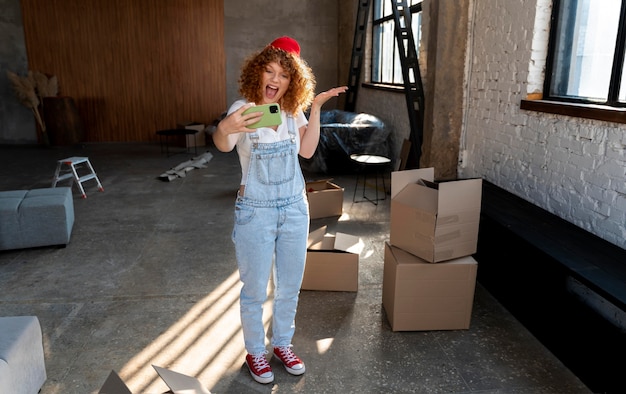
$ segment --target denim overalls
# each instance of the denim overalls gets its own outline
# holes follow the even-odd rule
[[[267,286],[274,258],[274,276],[275,286],[271,345],[276,346],[289,346],[295,330],[295,317],[306,257],[306,246],[309,228],[308,202],[305,193],[305,184],[298,160],[294,117],[287,116],[290,139],[269,143],[258,143],[258,133],[248,134],[252,142],[250,161],[244,196],[238,196],[235,207],[235,222],[233,235],[240,278],[243,283],[240,298],[240,309],[245,347],[249,354],[257,355],[265,352],[265,332],[262,319],[263,305],[267,299]]]

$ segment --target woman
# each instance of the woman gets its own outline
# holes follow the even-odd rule
[[[299,375],[305,373],[305,364],[293,353],[291,341],[295,330],[295,317],[306,257],[306,245],[309,229],[309,215],[304,180],[299,164],[298,155],[309,158],[315,153],[320,137],[320,114],[322,105],[331,98],[345,92],[347,87],[337,87],[314,96],[315,79],[310,67],[300,56],[300,46],[292,37],[280,37],[245,61],[239,82],[242,99],[232,104],[227,115],[218,125],[212,139],[219,151],[230,152],[236,146],[242,170],[242,176],[235,206],[235,221],[233,235],[240,278],[243,284],[240,296],[240,309],[245,347],[247,352],[246,363],[253,378],[260,383],[273,383],[274,375],[266,357],[265,332],[262,319],[264,303],[267,299],[267,286],[273,266],[274,300],[271,343],[274,355],[279,359],[290,374]],[[282,123],[277,127],[247,128],[261,119],[261,112],[243,113],[252,106],[272,103],[280,104]],[[310,106],[309,120],[302,112]]]

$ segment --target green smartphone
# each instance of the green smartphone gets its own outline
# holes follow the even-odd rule
[[[266,104],[254,106],[249,108],[242,113],[246,114],[254,112],[263,112],[263,115],[259,121],[246,127],[250,128],[271,127],[280,125],[282,122],[280,111],[280,106],[276,102],[271,104]]]

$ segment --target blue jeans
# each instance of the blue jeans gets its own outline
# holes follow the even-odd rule
[[[295,331],[295,317],[306,257],[306,246],[309,228],[308,202],[305,196],[296,196],[273,206],[255,206],[236,202],[233,237],[240,276],[243,285],[240,297],[240,310],[245,346],[248,354],[262,354],[265,350],[265,332],[262,319],[264,303],[267,299],[267,288],[270,275],[274,266],[274,301],[271,346],[289,346]]]

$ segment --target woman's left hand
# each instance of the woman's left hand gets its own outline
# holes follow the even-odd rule
[[[348,90],[348,86],[343,86],[339,87],[336,87],[320,93],[314,98],[313,103],[314,104],[320,107],[330,99],[333,97],[336,97],[343,93],[344,93]]]

